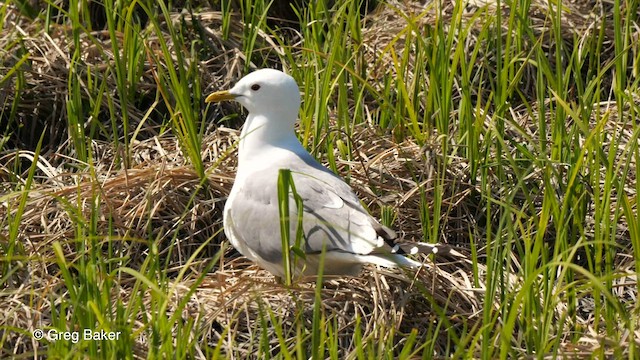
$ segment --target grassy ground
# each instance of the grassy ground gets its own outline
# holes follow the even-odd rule
[[[0,357],[99,358],[320,358],[344,359],[415,358],[637,358],[640,333],[637,281],[640,256],[640,216],[637,208],[639,79],[638,1],[554,3],[528,0],[508,2],[319,2],[294,10],[282,5],[246,0],[167,4],[153,1],[80,1],[77,8],[56,0],[28,1],[8,0],[0,6]],[[205,107],[205,94],[227,87],[250,70],[264,67],[284,69],[298,80],[303,94],[299,139],[317,157],[350,182],[372,214],[410,239],[453,244],[468,256],[467,260],[425,259],[425,267],[417,274],[370,268],[357,278],[325,279],[323,284],[299,280],[287,288],[225,246],[220,213],[236,172],[234,148],[244,113],[234,104]],[[84,330],[117,335],[118,339],[84,339]]]

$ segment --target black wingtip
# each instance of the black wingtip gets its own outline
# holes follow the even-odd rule
[[[394,249],[399,248],[397,253],[412,254],[416,254],[420,253],[425,254],[435,254],[439,256],[451,256],[455,257],[466,258],[466,256],[461,253],[448,244],[433,244],[421,242],[413,242],[395,241]]]

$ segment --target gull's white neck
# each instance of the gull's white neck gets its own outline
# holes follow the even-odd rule
[[[297,114],[293,113],[279,112],[275,112],[269,113],[260,113],[256,114],[250,113],[247,118],[240,136],[238,172],[241,172],[245,166],[249,166],[251,159],[257,158],[267,150],[274,147],[291,150],[292,152],[304,151],[304,149],[295,135],[294,130],[294,126]]]

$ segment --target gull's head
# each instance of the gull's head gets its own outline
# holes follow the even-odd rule
[[[252,115],[266,114],[270,113],[291,114],[295,121],[300,104],[300,95],[298,85],[292,77],[280,71],[272,69],[261,69],[248,74],[239,81],[229,90],[218,91],[211,94],[206,98],[205,102],[217,102],[227,100],[234,100],[238,102],[249,111]]]

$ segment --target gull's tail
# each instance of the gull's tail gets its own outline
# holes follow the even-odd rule
[[[409,267],[416,268],[422,266],[422,263],[403,256],[407,254],[413,255],[418,254],[434,254],[438,256],[446,256],[466,259],[466,256],[459,252],[449,245],[443,244],[433,244],[422,242],[415,242],[400,240],[395,232],[387,227],[378,223],[375,219],[371,218],[371,223],[377,233],[379,242],[378,247],[387,253],[380,253],[365,255],[366,261],[375,264],[386,267]]]
[[[466,259],[465,256],[448,245],[436,244],[431,244],[420,242],[408,242],[401,244],[396,244],[392,249],[392,253],[380,254],[356,255],[362,263],[370,263],[389,268],[401,267],[404,268],[419,268],[423,266],[421,262],[408,258],[403,254],[419,254],[417,253],[444,255]]]

